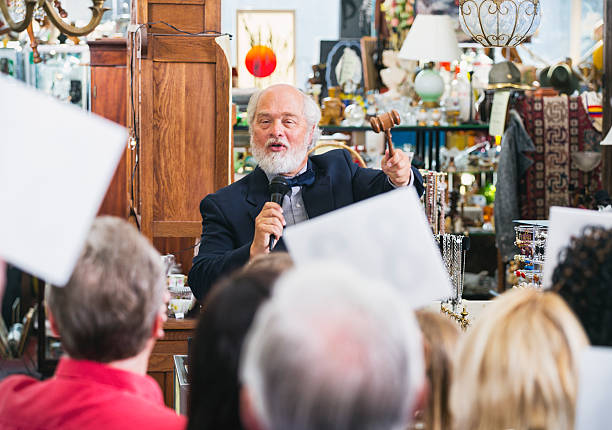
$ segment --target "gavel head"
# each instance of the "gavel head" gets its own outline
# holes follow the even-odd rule
[[[399,114],[395,109],[390,111],[382,114],[371,118],[370,123],[373,130],[377,133],[382,131],[384,132],[391,129],[395,125],[399,125],[401,121]]]

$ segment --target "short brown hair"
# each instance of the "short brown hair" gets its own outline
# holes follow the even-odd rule
[[[159,253],[152,246],[136,229],[124,220],[113,217],[99,217],[93,223],[83,250],[68,284],[64,287],[52,287],[48,289],[47,303],[57,325],[65,351],[74,359],[84,359],[106,363],[135,356],[140,352],[151,337],[156,316],[161,310],[165,285],[163,267]]]
[[[429,430],[443,430],[451,428],[451,418],[449,401],[453,367],[453,357],[460,334],[457,323],[441,313],[422,309],[415,313],[424,337],[424,342],[427,346],[426,363],[426,372],[430,387],[430,392],[425,412],[425,427]]]
[[[260,254],[253,258],[242,270],[248,273],[252,271],[256,271],[261,270],[270,271],[277,274],[278,276],[282,274],[293,267],[294,263],[289,253],[280,251],[267,254]]]

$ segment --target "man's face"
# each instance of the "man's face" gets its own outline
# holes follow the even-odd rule
[[[293,87],[286,85],[278,85],[264,91],[259,98],[254,119],[252,126],[251,149],[255,158],[262,169],[269,175],[283,174],[289,176],[294,176],[303,168],[307,161],[308,146],[312,137],[312,129],[308,125],[303,112],[303,96]]]

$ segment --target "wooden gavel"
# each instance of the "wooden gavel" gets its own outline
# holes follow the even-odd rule
[[[382,131],[385,133],[387,146],[389,151],[389,156],[394,156],[394,150],[391,137],[391,130],[395,125],[399,125],[401,121],[399,114],[395,109],[377,116],[370,118],[370,123],[372,128],[374,132],[378,133]]]

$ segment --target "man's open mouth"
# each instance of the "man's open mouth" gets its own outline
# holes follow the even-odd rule
[[[278,151],[283,149],[287,147],[283,144],[284,143],[278,142],[276,143],[270,143],[268,146],[268,148],[273,150]]]

